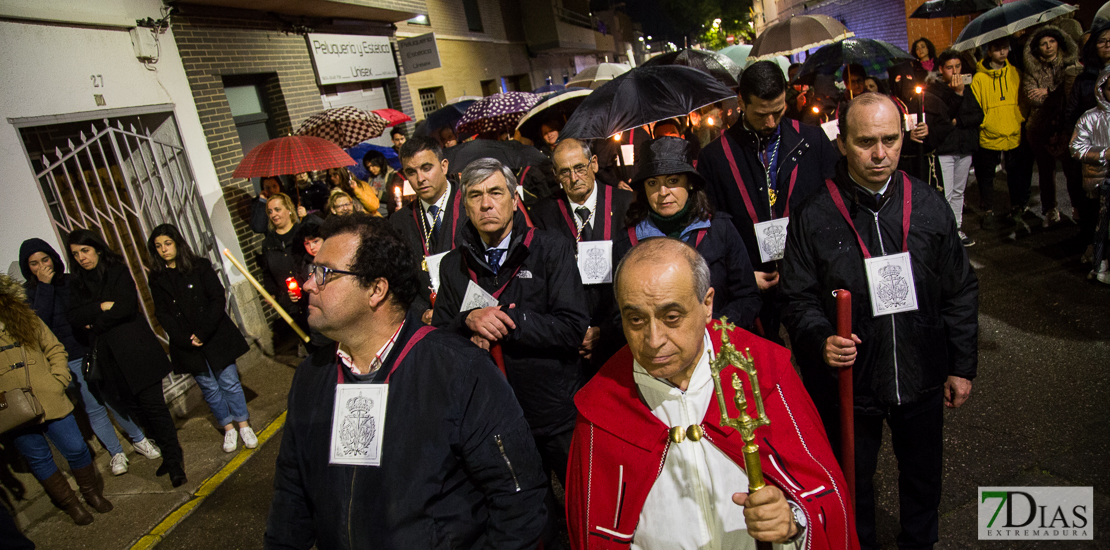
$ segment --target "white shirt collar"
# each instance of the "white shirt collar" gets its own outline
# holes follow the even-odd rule
[[[379,349],[371,363],[368,370],[365,374],[360,372],[357,368],[351,355],[344,351],[341,343],[337,348],[337,356],[341,363],[352,371],[356,375],[364,376],[374,373],[383,366],[385,360],[392,349],[395,343],[397,336],[405,325],[404,320],[390,339]]]
[[[446,187],[440,198],[434,203],[429,203],[420,198],[419,201],[422,205],[424,214],[429,224],[429,228],[434,226],[434,217],[429,210],[433,204],[439,208],[439,216],[441,220],[444,218],[449,198],[452,191],[450,182],[449,180]]]
[[[571,211],[571,217],[575,222],[577,230],[581,230],[584,224],[582,219],[575,212],[576,208],[584,207],[588,209],[590,213],[588,219],[592,226],[593,219],[596,214],[596,210],[598,191],[597,193],[599,183],[595,180],[593,188],[583,204],[578,204],[568,197],[568,201]]]
[[[873,196],[874,194],[885,195],[886,192],[892,180],[894,174],[891,174],[886,182],[881,189],[877,192],[871,190],[859,183],[849,171],[849,177],[855,184],[868,193]]]

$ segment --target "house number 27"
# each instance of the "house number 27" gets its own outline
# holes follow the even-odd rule
[[[92,82],[94,87],[104,87],[103,80],[103,75],[90,75],[90,79]]]

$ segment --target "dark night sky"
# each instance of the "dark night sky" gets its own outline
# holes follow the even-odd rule
[[[634,21],[641,23],[645,35],[650,35],[656,40],[665,38],[681,46],[682,35],[673,25],[662,6],[660,0],[622,0],[625,5],[623,11],[631,16]],[[607,9],[610,4],[619,4],[623,2],[616,0],[593,0],[591,7],[597,10]]]

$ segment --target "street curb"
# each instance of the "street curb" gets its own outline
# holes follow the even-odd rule
[[[186,518],[232,474],[236,471],[250,458],[279,430],[284,426],[287,411],[284,411],[258,434],[258,446],[254,449],[243,449],[229,462],[202,483],[193,494],[192,498],[174,510],[158,524],[131,546],[129,550],[148,550],[158,544],[175,526]]]

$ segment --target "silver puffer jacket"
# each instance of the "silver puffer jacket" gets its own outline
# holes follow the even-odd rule
[[[1097,107],[1090,109],[1082,115],[1076,125],[1070,145],[1071,156],[1081,160],[1091,149],[1096,151],[1110,147],[1110,102],[1106,98],[1101,88],[1110,77],[1110,66],[1100,73],[1094,92],[1097,102]],[[1084,187],[1089,190],[1098,185],[1107,177],[1107,162],[1103,161],[1099,163],[1101,170],[1093,170],[1089,166],[1084,169]],[[1097,176],[1096,172],[1101,172],[1101,177]]]

